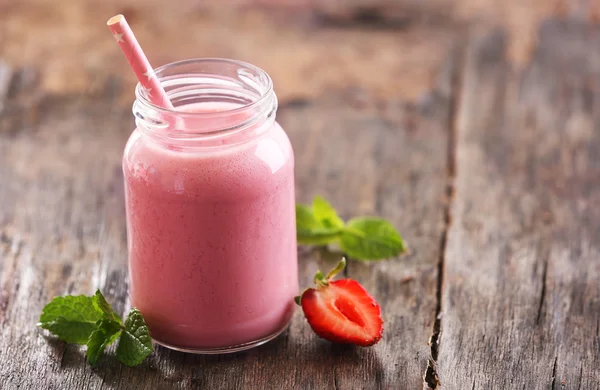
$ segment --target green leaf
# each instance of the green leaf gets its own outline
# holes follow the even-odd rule
[[[385,220],[379,218],[364,217],[352,219],[348,222],[341,236],[340,243],[341,249],[352,258],[360,260],[376,260],[388,258],[398,255],[406,250],[405,245],[401,237],[392,224]]]
[[[103,319],[97,322],[96,328],[90,335],[87,342],[87,350],[86,354],[89,362],[91,365],[95,365],[106,347],[114,342],[119,336],[121,332],[121,323],[107,319]]]
[[[148,356],[153,352],[153,347],[148,328],[141,313],[137,309],[133,308],[130,312],[126,320],[116,352],[117,359],[128,366],[134,366],[138,365]]]
[[[338,243],[341,249],[351,257],[358,260],[377,260],[395,256],[405,251],[406,247],[401,237],[393,226],[384,219],[367,217],[355,218],[345,224],[330,203],[317,195],[314,199],[311,207],[300,204],[296,205],[297,240],[299,244],[326,246],[333,243]]]
[[[341,230],[333,232],[320,230],[314,230],[310,232],[297,232],[297,237],[298,243],[305,245],[312,245],[321,246],[336,242],[340,238]]]
[[[320,222],[322,226],[329,228],[336,228],[340,229],[344,227],[344,222],[337,214],[336,210],[323,198],[319,196],[316,196],[313,201],[312,210],[315,218]]]
[[[311,208],[305,205],[300,204],[296,204],[296,226],[298,231],[310,231],[316,228],[320,227],[319,221],[315,217],[313,213]]]
[[[116,322],[120,325],[122,322],[120,316],[115,312],[98,289],[93,297],[93,301],[97,308],[101,310],[104,314],[104,318],[108,320]]]
[[[69,343],[86,344],[90,335],[96,328],[96,322],[103,318],[103,313],[94,303],[92,297],[81,295],[77,296],[72,296],[56,297],[45,306],[40,317],[38,325],[48,330],[60,338],[60,339]]]
[[[296,219],[297,239],[300,244],[313,245],[325,245],[335,241],[339,238],[342,229],[338,227],[327,226],[321,221],[316,218],[312,209],[304,205],[298,204],[296,206]]]

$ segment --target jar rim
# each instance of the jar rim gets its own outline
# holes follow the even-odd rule
[[[230,65],[235,65],[253,72],[264,80],[265,82],[258,98],[248,103],[240,105],[238,107],[212,112],[194,112],[182,110],[175,107],[173,109],[167,108],[157,105],[150,100],[147,93],[139,81],[135,88],[135,92],[136,100],[149,109],[153,110],[162,115],[172,115],[183,116],[191,118],[213,118],[233,115],[259,106],[271,99],[274,94],[272,80],[268,73],[259,67],[243,61],[225,58],[213,57],[205,57],[201,58],[194,58],[168,63],[154,69],[154,73],[161,82],[161,73],[176,67],[183,67],[187,65],[198,65],[212,63],[218,63]]]

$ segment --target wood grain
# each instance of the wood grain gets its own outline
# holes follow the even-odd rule
[[[0,0],[0,55],[15,67],[34,66],[39,72],[40,88],[55,93],[75,93],[85,90],[101,91],[107,79],[120,74],[126,81],[121,100],[128,103],[135,78],[125,70],[127,65],[104,24],[107,19],[117,13],[125,14],[154,66],[190,57],[211,56],[238,58],[261,66],[273,76],[282,100],[317,97],[331,89],[357,85],[382,99],[399,96],[412,101],[434,87],[431,76],[439,70],[445,55],[445,48],[455,31],[471,23],[508,26],[509,52],[511,59],[526,64],[535,45],[538,22],[555,14],[567,15],[577,13],[600,18],[600,8],[597,2],[582,0],[403,0],[229,0],[213,2],[197,0],[179,0],[176,7],[164,0],[145,0],[143,5],[137,0],[76,1],[68,0]]]
[[[600,134],[598,127],[600,116],[600,27],[588,25],[581,21],[555,21],[542,23],[533,61],[522,74],[515,74],[506,59],[506,35],[501,29],[473,40],[464,72],[457,126],[455,194],[452,205],[452,222],[449,232],[444,267],[441,333],[437,366],[441,388],[471,389],[595,389],[600,388],[600,261],[600,215],[598,207],[600,203]]]
[[[211,2],[196,0],[179,0],[177,7],[163,0],[145,0],[143,6],[136,0],[79,1],[59,0],[52,2],[41,0],[0,1],[0,55],[14,66],[35,66],[39,72],[40,89],[53,93],[78,93],[82,91],[102,91],[107,80],[116,75],[124,78],[126,87],[121,96],[123,104],[129,103],[135,82],[135,78],[106,26],[106,20],[118,12],[125,15],[153,65],[157,67],[170,62],[197,57],[220,57],[240,59],[260,66],[272,76],[281,101],[316,98],[330,90],[358,86],[380,98],[400,96],[414,100],[433,86],[430,82],[444,59],[446,45],[453,39],[453,31],[447,27],[454,22],[449,17],[443,25],[421,22],[419,7],[405,16],[412,22],[400,30],[372,28],[357,21],[340,27],[320,15],[324,13],[307,6],[289,9],[281,6],[268,8],[252,5],[237,7],[226,2]],[[398,57],[398,53],[412,53]]]

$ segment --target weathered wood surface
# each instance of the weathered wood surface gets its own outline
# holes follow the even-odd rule
[[[466,62],[456,123],[456,166],[452,218],[444,260],[441,331],[437,365],[440,383],[448,388],[499,389],[541,388],[600,389],[600,41],[600,25],[590,26],[580,21],[549,21],[542,24],[533,60],[521,74],[515,74],[506,60],[506,37],[502,30],[474,38]]]
[[[600,278],[598,249],[600,216],[594,206],[600,203],[599,29],[588,20],[539,23],[552,14],[592,17],[596,11],[586,2],[509,1],[501,10],[494,1],[403,1],[291,2],[286,7],[264,0],[262,8],[243,0],[241,10],[185,0],[177,8],[152,0],[143,8],[135,1],[49,3],[45,1],[0,2],[0,70],[0,388],[73,389],[176,389],[199,388],[363,389],[468,388],[600,389]],[[390,218],[410,243],[410,256],[373,264],[350,263],[346,274],[361,281],[381,302],[386,323],[385,340],[371,349],[337,347],[317,339],[298,312],[284,336],[251,352],[221,357],[200,357],[160,349],[141,366],[130,370],[108,355],[94,370],[86,364],[82,350],[47,337],[34,326],[43,305],[54,295],[88,293],[100,287],[119,313],[128,309],[125,224],[120,154],[133,124],[130,108],[133,80],[103,23],[107,16],[124,11],[156,65],[191,56],[227,56],[255,62],[273,75],[281,105],[278,118],[292,140],[296,154],[297,198],[305,203],[318,193],[331,200],[345,218],[362,213]],[[316,268],[332,264],[329,254],[300,248],[300,285],[308,285]],[[470,20],[483,29],[465,27]],[[503,26],[489,34],[491,24]]]

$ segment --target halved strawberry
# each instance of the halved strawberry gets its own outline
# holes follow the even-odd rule
[[[317,335],[332,342],[370,346],[375,344],[381,339],[383,332],[383,324],[380,307],[373,297],[357,281],[350,279],[331,281],[334,276],[345,268],[346,260],[342,259],[334,269],[325,276],[319,270],[314,277],[317,288],[308,288],[300,296],[296,297],[296,302],[301,306],[309,324]]]

